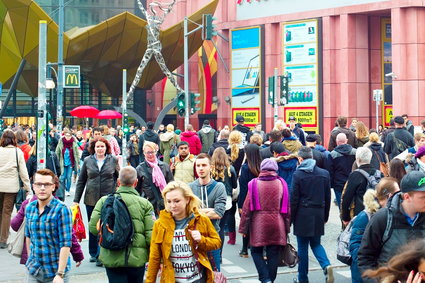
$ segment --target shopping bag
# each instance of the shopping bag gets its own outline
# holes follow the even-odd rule
[[[75,232],[76,237],[81,243],[82,239],[86,239],[86,231],[83,220],[80,208],[78,205],[74,205],[76,206],[71,207],[71,209],[73,216],[73,229]],[[74,215],[74,211],[75,213],[75,218]]]
[[[19,257],[20,259],[24,245],[25,237],[25,222],[26,224],[25,218],[17,232],[10,233],[10,234],[7,241],[7,246],[8,252],[14,256]]]

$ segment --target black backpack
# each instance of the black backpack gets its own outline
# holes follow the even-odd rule
[[[111,250],[118,250],[127,249],[130,244],[131,244],[134,233],[133,223],[128,209],[126,205],[119,194],[109,194],[102,207],[101,213],[100,224],[98,227],[100,237],[99,238],[99,243],[103,248]]]

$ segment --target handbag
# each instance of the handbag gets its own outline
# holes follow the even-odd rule
[[[384,176],[385,177],[389,177],[389,171],[388,164],[380,160],[379,156],[376,151],[373,151],[377,159],[378,159],[380,169],[379,167],[379,169],[382,173]]]
[[[290,244],[289,240],[288,236],[288,241],[285,246],[281,246],[279,253],[279,261],[278,266],[287,266],[291,268],[295,267],[298,263],[299,261],[299,257],[297,252],[295,248]]]
[[[75,235],[78,241],[80,242],[83,240],[81,239],[86,239],[86,231],[83,220],[81,211],[79,205],[76,205],[71,207],[72,214],[73,218],[73,229],[75,233]]]
[[[26,223],[25,219],[24,219],[20,227],[16,233],[12,230],[10,231],[13,231],[8,238],[7,243],[7,248],[9,253],[16,257],[21,257],[22,251],[24,246],[25,236],[25,223]]]
[[[217,270],[214,259],[213,258],[209,258],[210,263],[213,269],[214,281],[212,282],[217,283],[227,283],[227,279],[223,273]],[[197,247],[194,248],[193,253],[196,259],[199,270],[201,270],[200,266],[198,253],[197,251]],[[195,221],[194,230],[196,230],[197,223]]]
[[[23,201],[26,199],[26,191],[23,187],[23,183],[20,176],[20,172],[17,152],[17,148],[16,147],[15,151],[17,167],[19,182],[19,189],[17,195],[15,199],[15,206],[17,210],[19,210]]]

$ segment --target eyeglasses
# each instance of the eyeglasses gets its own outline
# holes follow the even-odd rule
[[[144,152],[145,155],[151,155],[156,154],[156,151],[147,151],[149,152]]]
[[[56,184],[50,183],[35,183],[32,185],[36,188],[40,188],[44,186],[46,188],[48,188],[53,186]]]

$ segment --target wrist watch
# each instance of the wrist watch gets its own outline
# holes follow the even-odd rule
[[[58,271],[57,270],[56,275],[62,278],[63,279],[65,275],[65,272],[62,272]]]

